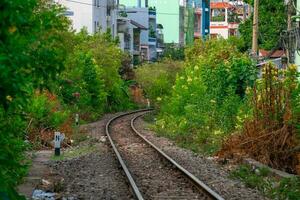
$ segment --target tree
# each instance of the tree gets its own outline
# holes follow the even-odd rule
[[[280,34],[284,29],[285,31],[287,26],[286,23],[287,15],[285,7],[283,0],[266,0],[260,1],[259,8],[259,34],[258,39],[259,47],[265,49],[269,50],[277,46],[278,42],[280,38]],[[244,39],[247,49],[251,48],[252,39],[252,35],[253,15],[251,18],[247,19],[244,23],[240,24],[239,29],[242,39]],[[249,3],[253,6],[253,0],[247,0],[244,2]]]
[[[0,17],[0,122],[0,198],[9,199],[20,199],[14,188],[26,172],[26,167],[23,153],[26,147],[24,142],[25,138],[26,122],[24,109],[35,89],[40,89],[49,86],[52,81],[56,79],[58,73],[63,70],[64,57],[68,48],[65,44],[66,39],[62,35],[68,34],[69,22],[63,14],[64,10],[60,7],[46,0],[42,1],[34,0],[20,1],[2,0],[0,7],[1,12]]]

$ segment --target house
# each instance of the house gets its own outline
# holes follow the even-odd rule
[[[280,50],[268,51],[263,49],[259,49],[259,57],[271,59],[275,59],[280,58],[284,56],[286,56],[285,52],[284,50]]]
[[[237,36],[238,22],[234,20],[231,20],[229,17],[230,12],[234,9],[234,6],[226,2],[217,2],[215,3],[211,3],[210,6],[211,12],[210,29],[210,33],[211,37],[216,37],[220,36],[226,39],[230,36]]]
[[[127,18],[139,24],[145,28],[141,29],[140,38],[140,42],[141,48],[140,46],[142,60],[151,61],[153,61],[157,59],[157,49],[156,26],[157,28],[156,19],[156,11],[154,8],[144,7],[128,7],[127,9],[126,7]]]
[[[158,58],[159,56],[160,58],[163,54],[165,48],[164,41],[164,35],[163,30],[164,28],[162,24],[157,24],[156,29],[157,46],[156,50]]]
[[[133,59],[140,59],[141,49],[146,48],[151,50],[153,45],[155,46],[156,44],[151,45],[148,38],[149,26],[156,28],[156,20],[150,20],[155,18],[150,13],[148,8],[144,8],[142,18],[146,18],[146,22],[142,22],[138,17],[136,18],[140,20],[133,20],[137,17],[129,17],[125,10],[125,7],[118,4],[118,1],[114,0],[55,0],[59,3],[67,8],[66,16],[68,16],[72,23],[73,29],[79,32],[82,28],[86,28],[89,34],[93,34],[99,31],[104,32],[110,31],[113,37],[118,39],[120,48],[132,55]],[[146,50],[146,60],[154,59],[156,54],[156,48],[154,48],[155,53],[151,54],[151,51]],[[142,37],[146,37],[145,41],[140,38]],[[143,43],[143,48],[140,47]],[[156,41],[156,38],[152,39]]]
[[[180,9],[181,9],[180,16],[180,25],[181,29],[180,42],[181,45],[188,45],[193,43],[195,39],[204,38],[209,35],[210,31],[209,29],[210,25],[210,17],[209,0],[182,0],[183,3]]]
[[[98,31],[105,32],[108,30],[111,30],[113,36],[116,34],[117,26],[116,19],[117,15],[116,6],[115,0],[59,0],[55,0],[55,2],[59,3],[67,8],[66,17],[67,15],[72,22],[72,26],[74,30],[79,31],[84,27],[87,29],[88,33],[92,34]]]
[[[164,30],[163,28],[164,34],[164,42],[169,43],[179,43],[179,38],[180,30],[179,23],[180,13],[179,15],[180,10],[179,8],[183,1],[184,0],[141,0],[143,1],[137,0],[119,0],[120,4],[123,4],[127,6],[125,7],[149,7],[156,8],[156,20],[157,24],[163,24]]]
[[[211,37],[222,37],[226,39],[230,37],[231,36],[237,36],[239,35],[238,30],[239,24],[243,21],[250,17],[251,13],[251,7],[247,4],[242,1],[224,1],[220,2],[215,0],[215,2],[211,2],[210,5],[210,9],[211,13],[210,18],[210,33]]]
[[[141,31],[146,30],[147,30],[147,28],[137,22],[126,17],[119,16],[117,19],[117,33],[120,44],[120,48],[124,51],[129,53],[133,57],[133,61],[138,60],[140,60],[141,52],[141,45],[140,43]]]

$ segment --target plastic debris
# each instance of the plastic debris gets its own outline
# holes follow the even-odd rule
[[[55,193],[47,192],[46,192],[42,190],[34,190],[33,194],[32,195],[32,199],[35,200],[55,200]]]

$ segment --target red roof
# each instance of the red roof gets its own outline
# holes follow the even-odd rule
[[[212,9],[216,9],[229,8],[234,7],[232,5],[227,2],[211,2],[210,5],[211,10]]]
[[[270,56],[270,58],[279,58],[283,56],[284,54],[285,56],[285,54],[284,50],[275,50]],[[263,57],[265,57],[269,56],[270,53],[271,52],[263,49],[260,49],[259,51],[259,55]]]

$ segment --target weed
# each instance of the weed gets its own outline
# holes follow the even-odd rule
[[[273,199],[286,200],[296,200],[300,199],[300,178],[284,178],[279,180],[275,178],[270,176],[270,171],[266,168],[260,168],[255,170],[250,167],[246,165],[240,165],[235,171],[231,172],[231,178],[235,178],[239,179],[244,182],[246,186],[252,188],[256,188],[268,197]]]
[[[57,161],[62,160],[70,159],[78,157],[89,154],[93,152],[97,149],[97,146],[95,145],[83,145],[85,146],[81,146],[69,149],[61,154],[60,156],[54,156],[54,154],[51,158],[51,160]]]

